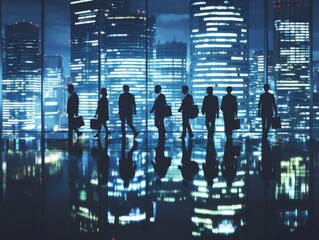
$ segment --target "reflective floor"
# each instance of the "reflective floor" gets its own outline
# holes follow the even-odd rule
[[[58,135],[49,135],[43,140],[35,135],[3,137],[1,141],[0,170],[0,239],[106,239],[148,239],[152,240],[189,239],[290,239],[315,240],[319,238],[319,143],[306,141],[289,136],[270,136],[268,140],[264,140],[258,135],[235,135],[232,141],[226,141],[223,134],[216,134],[213,142],[208,140],[200,133],[192,140],[180,141],[177,134],[169,134],[165,141],[158,141],[156,133],[140,134],[135,142],[129,135],[124,142],[120,137],[114,136],[107,144],[103,139],[97,140],[89,134],[77,140],[69,141]]]

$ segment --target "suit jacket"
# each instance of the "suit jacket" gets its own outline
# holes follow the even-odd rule
[[[221,107],[221,111],[222,110],[224,115],[228,116],[232,116],[236,115],[238,110],[237,107],[237,101],[236,97],[230,94],[226,94],[228,95],[223,96]]]
[[[98,120],[99,119],[103,121],[105,121],[109,119],[109,111],[108,104],[108,100],[105,96],[105,98],[100,98],[98,102],[97,112],[98,116]]]
[[[79,99],[78,95],[74,92],[72,92],[69,97],[67,103],[67,112],[69,116],[75,116],[73,115],[78,114]]]
[[[207,115],[205,116],[207,117],[215,117],[219,115],[219,108],[218,97],[217,97],[213,95],[208,95],[204,97],[202,108],[202,113]]]
[[[120,115],[125,116],[130,116],[136,113],[136,106],[135,99],[134,95],[128,92],[123,92],[125,93],[120,94],[118,105],[119,105],[119,111]]]
[[[158,116],[164,116],[164,108],[166,104],[166,99],[164,94],[160,93],[159,93],[155,101],[151,110],[151,112],[155,111],[155,115]]]
[[[187,93],[184,97],[184,100],[183,98],[182,103],[179,109],[179,111],[182,111],[182,115],[185,116],[189,115],[189,114],[191,107],[194,103],[193,98],[191,94]]]
[[[262,94],[261,93],[258,106],[258,110],[262,117],[271,116],[269,117],[273,116],[273,109],[276,113],[277,112],[277,108],[276,106],[275,99],[274,95],[268,92],[266,92]]]

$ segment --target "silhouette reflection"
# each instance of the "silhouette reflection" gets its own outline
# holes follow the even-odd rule
[[[228,187],[231,187],[234,180],[236,176],[237,172],[237,160],[235,156],[238,155],[237,150],[237,149],[233,144],[232,140],[230,139],[228,139],[225,144],[224,155],[222,164],[221,169],[222,175],[225,179]]]
[[[186,147],[186,144],[184,138],[182,141],[182,158],[181,162],[182,164],[178,166],[178,167],[181,172],[184,182],[185,183],[191,182],[194,178],[194,177],[199,171],[199,167],[197,162],[191,160],[192,151],[193,147],[193,141],[191,140],[188,141],[188,147]]]
[[[219,168],[217,159],[216,158],[216,152],[214,140],[210,140],[210,138],[207,142],[206,151],[205,163],[202,164],[203,172],[204,172],[204,176],[207,182],[208,187],[213,185],[213,180],[218,177]]]
[[[119,174],[124,183],[123,183],[125,188],[128,188],[129,186],[130,181],[134,179],[135,174],[136,170],[136,165],[134,161],[133,160],[133,152],[137,150],[137,148],[138,142],[136,141],[133,142],[133,145],[127,155],[127,158],[126,155],[126,140],[124,137],[122,140],[121,153],[121,157],[119,163]]]
[[[163,138],[159,138],[157,148],[156,146],[155,153],[155,157],[152,163],[154,170],[157,176],[156,183],[159,184],[161,183],[161,179],[165,177],[169,168],[171,164],[171,158],[165,156],[164,152],[165,150],[165,139]]]
[[[274,179],[276,170],[273,154],[269,143],[267,139],[268,138],[263,138],[262,143],[262,151],[261,160],[259,163],[259,173],[263,180],[265,180],[267,184],[269,181]]]
[[[71,191],[71,195],[73,195],[72,193],[74,193],[76,181],[79,180],[79,162],[81,161],[83,153],[83,148],[79,142],[77,139],[74,145],[72,141],[69,141],[68,146],[68,157],[69,155],[67,167],[68,171],[69,183],[70,191]]]
[[[100,139],[98,139],[98,148],[92,148],[91,152],[91,156],[96,159],[98,174],[98,181],[99,185],[103,185],[107,184],[108,180],[108,174],[110,157],[108,154],[108,143],[106,142],[104,150]]]

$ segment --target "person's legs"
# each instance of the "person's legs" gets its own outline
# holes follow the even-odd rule
[[[194,137],[193,136],[193,134],[191,126],[189,122],[189,118],[187,118],[186,127],[188,131],[189,137],[190,138]]]
[[[216,121],[215,117],[212,117],[211,122],[210,131],[211,129],[210,134],[210,136],[213,137],[215,130],[215,119]]]
[[[133,121],[133,116],[131,115],[129,116],[127,116],[127,122],[132,131],[134,135],[135,138],[137,136],[137,132],[135,126],[133,124],[132,119]]]
[[[127,117],[123,116],[119,119],[121,120],[121,125],[122,137],[125,137],[126,133],[125,124],[125,118]]]
[[[267,136],[271,125],[272,117],[271,116],[267,116],[266,119],[266,130]]]
[[[68,138],[72,138],[74,125],[73,121],[74,123],[74,118],[72,116],[68,116]]]
[[[225,133],[227,138],[231,138],[232,134],[232,124],[233,118],[229,116],[225,115],[227,116],[224,115],[224,121],[225,129]]]
[[[212,137],[211,136],[211,130],[210,121],[209,117],[206,116],[205,122],[208,134],[208,138]]]
[[[266,136],[267,134],[266,126],[267,122],[266,121],[266,117],[264,116],[262,116],[262,132],[263,136]]]
[[[188,121],[186,117],[184,116],[182,116],[182,133],[181,138],[184,138],[186,135],[186,129],[187,121]]]

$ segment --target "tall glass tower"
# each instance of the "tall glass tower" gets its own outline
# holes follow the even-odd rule
[[[214,87],[214,94],[218,96],[220,103],[222,99],[222,96],[226,94],[226,86],[233,86],[233,94],[236,95],[239,107],[238,115],[242,120],[242,128],[247,126],[248,104],[249,51],[248,40],[248,0],[209,0],[205,1],[195,0],[190,0],[190,26],[191,30],[190,51],[190,57],[191,61],[190,70],[190,85],[194,98],[195,103],[201,106],[203,98],[206,94],[206,89],[209,85]],[[205,129],[204,118],[197,118],[195,122],[195,129]],[[216,122],[216,130],[223,130],[223,122],[221,117]]]
[[[106,17],[105,46],[105,81],[102,85],[107,87],[109,94],[110,122],[110,129],[118,131],[120,128],[120,121],[118,113],[118,103],[119,95],[124,92],[122,88],[124,84],[130,86],[130,92],[134,94],[137,108],[137,114],[134,118],[134,123],[137,127],[137,131],[144,131],[146,126],[146,113],[148,94],[151,90],[150,85],[152,81],[148,76],[150,76],[149,71],[151,67],[147,68],[153,61],[153,54],[155,47],[155,18],[149,17],[147,20],[144,12],[140,12],[135,14],[112,16]],[[148,21],[148,29],[146,32],[146,21]],[[148,65],[146,60],[149,60]]]
[[[264,67],[265,62],[264,59],[264,51],[254,51],[250,66],[250,71],[249,94],[249,123],[250,131],[254,131],[257,130],[262,131],[261,118],[258,118],[258,106],[260,95],[264,93],[263,86],[266,82],[265,80]],[[271,88],[270,92],[273,92],[274,88],[273,68],[273,52],[268,52],[268,82]]]
[[[276,87],[278,102],[278,111],[282,119],[282,128],[292,130],[302,130],[309,129],[310,109],[310,47],[309,10],[298,2],[284,1],[274,1],[274,52],[275,60],[276,82]]]
[[[6,72],[4,73],[5,77],[2,82],[3,100],[3,130],[35,130],[39,127],[40,119],[34,116],[40,116],[40,88],[41,90],[39,55],[39,27],[29,22],[17,22],[19,23],[11,24],[6,26],[6,34],[5,39],[6,43],[5,68]]]
[[[186,84],[186,77],[187,43],[183,42],[176,42],[175,40],[172,42],[167,42],[163,44],[158,43],[156,49],[156,60],[154,76],[154,85],[158,84],[162,86],[162,91],[166,96],[167,104],[173,107],[172,108],[173,116],[166,119],[166,130],[172,131],[179,130],[178,128],[182,126],[182,119],[181,114],[177,114],[179,108],[181,103],[182,94],[181,92],[182,86]]]

